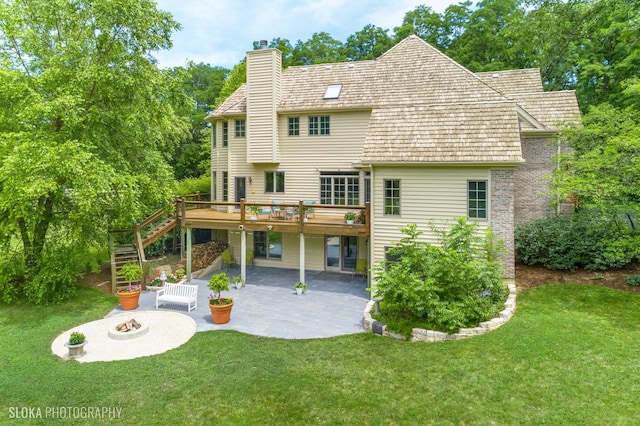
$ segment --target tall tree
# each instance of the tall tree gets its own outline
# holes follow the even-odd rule
[[[181,142],[171,160],[175,176],[179,180],[190,177],[196,177],[207,173],[210,167],[208,127],[204,119],[213,107],[215,100],[219,93],[230,70],[222,67],[214,67],[208,64],[189,62],[185,68],[177,67],[173,69],[174,74],[181,79],[183,91],[193,100],[186,108],[179,111],[181,115],[188,117],[190,125],[189,137]]]
[[[377,58],[393,46],[392,40],[387,30],[371,25],[366,25],[363,29],[348,37],[344,47],[344,58],[350,61],[368,60]]]
[[[187,130],[187,123],[176,115],[173,105],[183,105],[186,100],[179,83],[169,72],[159,70],[152,55],[154,51],[170,47],[170,34],[179,27],[170,14],[160,11],[153,0],[6,0],[0,3],[0,172],[0,239],[20,242],[22,267],[17,268],[27,279],[24,290],[32,301],[44,303],[65,295],[72,269],[64,256],[75,253],[98,239],[104,242],[109,226],[129,225],[151,207],[161,205],[169,198],[174,178],[161,152],[171,151]]]

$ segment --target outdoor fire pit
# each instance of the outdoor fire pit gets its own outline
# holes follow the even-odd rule
[[[113,339],[118,340],[124,340],[133,339],[141,336],[147,333],[149,329],[148,324],[138,322],[133,317],[131,319],[115,325],[111,327],[108,331],[108,336]]]

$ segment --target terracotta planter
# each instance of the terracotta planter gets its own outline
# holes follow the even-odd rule
[[[211,312],[212,320],[214,324],[224,324],[229,322],[230,320],[231,311],[233,306],[233,301],[229,304],[225,305],[216,305],[208,304]]]
[[[133,293],[118,291],[117,294],[120,300],[120,305],[122,310],[133,310],[137,308],[140,294],[140,292],[131,292]]]

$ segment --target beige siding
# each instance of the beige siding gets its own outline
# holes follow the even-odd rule
[[[277,170],[285,170],[285,193],[280,197],[292,202],[300,200],[311,199],[319,203],[320,191],[320,172],[347,171],[356,171],[352,165],[360,159],[371,112],[347,112],[321,115],[330,115],[330,135],[308,135],[309,115],[300,115],[300,136],[288,136],[288,116],[279,117],[280,124],[281,162]]]
[[[248,161],[256,163],[272,163],[278,161],[277,116],[276,108],[279,102],[281,66],[281,52],[275,49],[265,49],[249,52],[247,56],[248,65],[247,70],[247,117],[251,118],[247,122],[247,142],[250,147]]]
[[[467,216],[467,180],[486,180],[490,186],[490,169],[470,167],[449,168],[431,167],[376,167],[372,173],[372,213],[371,246],[373,262],[384,258],[384,248],[392,245],[403,237],[400,228],[411,223],[416,223],[420,231],[424,232],[422,237],[423,241],[436,242],[435,236],[429,231],[429,221],[433,221],[437,226],[441,227],[456,217]],[[384,179],[400,179],[400,216],[392,216],[384,214]],[[490,224],[490,218],[478,221],[483,229]],[[488,206],[488,216],[490,211],[490,206]]]

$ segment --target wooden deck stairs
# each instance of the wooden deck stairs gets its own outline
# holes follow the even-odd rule
[[[122,289],[127,288],[131,283],[124,278],[120,273],[121,267],[130,262],[135,264],[142,265],[136,247],[132,244],[114,244],[112,251],[112,288],[113,292]]]

